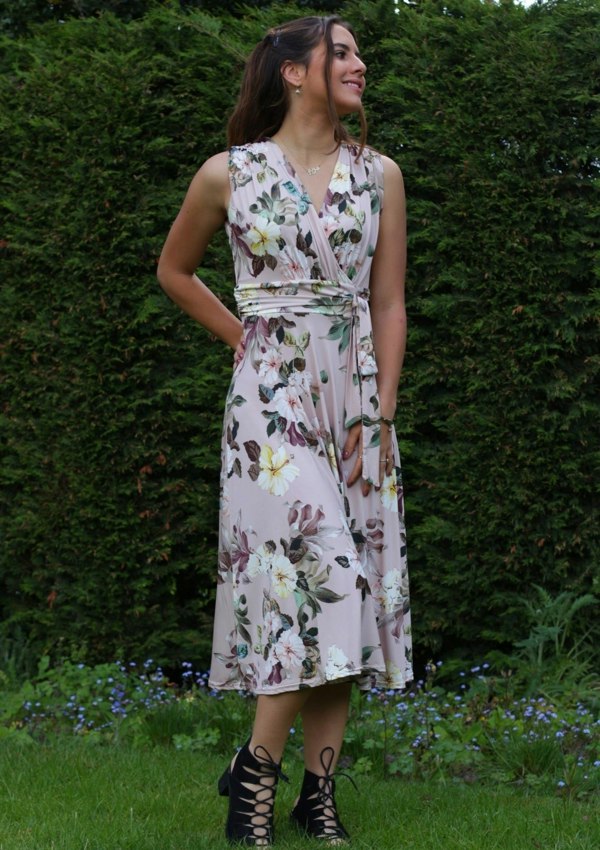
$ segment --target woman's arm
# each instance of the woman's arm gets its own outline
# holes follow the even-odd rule
[[[229,199],[228,152],[222,152],[206,161],[192,181],[180,211],[170,230],[159,260],[157,276],[163,289],[180,307],[209,331],[235,349],[238,345],[242,334],[242,324],[200,280],[195,273],[211,238],[225,221]]]
[[[386,157],[382,157],[384,174],[384,205],[381,213],[379,234],[370,274],[370,304],[376,362],[378,370],[377,381],[381,417],[392,420],[395,414],[397,390],[406,344],[406,317],[404,297],[404,285],[406,266],[406,221],[404,189],[402,175],[397,165]],[[350,429],[344,448],[344,457],[348,458],[358,449],[356,462],[348,478],[350,487],[359,479],[362,469],[362,428],[357,424]],[[390,475],[398,458],[393,458],[391,430],[382,422],[380,444],[380,475]],[[363,480],[361,485],[364,496],[369,492],[369,485]]]
[[[381,215],[379,235],[372,266],[370,282],[370,300],[376,361],[378,369],[377,381],[382,417],[393,419],[396,407],[397,390],[405,352],[407,325],[404,294],[406,263],[406,216],[404,186],[401,172],[397,165],[387,157],[382,157],[384,172],[384,203]]]

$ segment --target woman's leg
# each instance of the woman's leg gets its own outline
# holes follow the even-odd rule
[[[280,762],[290,729],[296,717],[312,694],[307,688],[302,690],[271,695],[259,695],[257,699],[257,705],[250,746],[251,752],[259,745],[264,748],[276,762]]]
[[[348,715],[352,682],[344,682],[337,684],[330,684],[314,689],[301,709],[304,737],[304,759],[306,769],[319,775],[324,773],[321,757],[324,748],[330,747],[334,750],[330,772],[334,771],[341,748]]]
[[[344,844],[348,841],[348,834],[338,817],[335,799],[335,783],[333,775],[341,748],[348,715],[351,682],[322,686],[313,691],[301,710],[303,722],[305,755],[305,771],[300,795],[293,809],[292,816],[307,833],[324,841],[329,846]]]
[[[276,788],[281,771],[280,764],[285,744],[292,724],[308,697],[308,692],[304,690],[273,695],[259,695],[251,739],[237,754],[219,784],[220,793],[229,795],[229,811],[226,826],[226,836],[231,841],[257,846],[270,846],[273,839],[273,808]]]

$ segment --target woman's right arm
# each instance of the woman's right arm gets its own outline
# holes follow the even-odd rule
[[[170,230],[159,260],[157,276],[163,289],[181,308],[213,334],[236,350],[242,335],[242,324],[196,275],[195,271],[201,262],[210,239],[225,222],[229,200],[228,153],[222,152],[206,161],[192,181],[180,211]]]

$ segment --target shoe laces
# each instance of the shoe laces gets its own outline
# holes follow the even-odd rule
[[[325,774],[319,778],[324,780],[323,787],[319,786],[319,790],[317,796],[318,801],[325,807],[332,807],[334,804],[334,786],[335,778],[343,776],[350,781],[358,793],[358,788],[352,776],[344,771],[337,771],[331,772],[331,768],[334,760],[335,754],[333,747],[330,746],[323,748],[320,754],[320,762]]]

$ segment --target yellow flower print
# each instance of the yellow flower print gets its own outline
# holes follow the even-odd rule
[[[246,237],[251,249],[252,253],[257,256],[273,255],[278,252],[279,246],[277,241],[281,233],[280,227],[263,216],[258,216],[254,225],[249,230]]]
[[[344,192],[348,188],[350,169],[348,165],[338,162],[333,173],[330,184],[331,190],[334,192]]]
[[[272,558],[270,566],[273,584],[276,595],[282,598],[286,598],[294,591],[297,581],[297,575],[295,570],[289,559],[283,555],[277,555]]]
[[[290,484],[299,474],[300,470],[292,464],[287,454],[285,446],[281,446],[275,453],[271,447],[265,443],[261,450],[259,461],[260,471],[257,482],[260,487],[273,495],[280,496],[286,493]]]
[[[404,687],[405,683],[405,678],[400,668],[389,659],[386,663],[386,671],[382,678],[384,687],[395,688]]]
[[[396,471],[392,469],[392,473],[388,476],[385,476],[380,487],[379,493],[381,501],[384,507],[393,512],[398,512],[398,497]]]

